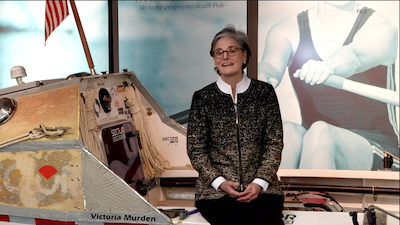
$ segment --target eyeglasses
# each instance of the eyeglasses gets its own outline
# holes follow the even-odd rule
[[[226,50],[225,51],[221,49],[218,49],[213,52],[213,56],[218,59],[223,58],[225,52],[226,52],[228,56],[232,57],[236,55],[238,51],[238,50],[242,50],[241,48],[237,48],[237,47],[232,46],[230,47]]]

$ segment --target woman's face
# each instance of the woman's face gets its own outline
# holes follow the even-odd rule
[[[223,37],[218,40],[215,45],[214,50],[214,58],[213,56],[215,66],[217,67],[222,77],[223,76],[242,76],[242,66],[246,59],[246,51],[242,50],[236,40],[230,37]],[[236,55],[230,56],[227,52],[223,52],[221,58],[216,57],[215,51],[225,51],[229,49],[236,49]]]

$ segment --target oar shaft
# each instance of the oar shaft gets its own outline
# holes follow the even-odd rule
[[[73,12],[74,16],[77,26],[78,30],[81,40],[84,50],[88,64],[90,70],[92,75],[93,75],[97,74],[95,73],[93,61],[91,55],[83,29],[79,15],[77,10],[76,5],[74,0],[70,0],[71,7]]]

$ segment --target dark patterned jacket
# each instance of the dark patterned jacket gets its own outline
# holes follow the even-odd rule
[[[265,193],[276,194],[283,194],[277,178],[277,173],[281,160],[281,154],[283,146],[283,138],[282,123],[278,101],[274,90],[272,86],[264,82],[256,80],[251,80],[250,86],[245,92],[237,94],[237,115],[234,107],[234,103],[230,95],[222,92],[215,82],[194,93],[189,117],[187,133],[187,147],[188,155],[194,168],[199,174],[196,184],[195,200],[219,198],[227,194],[225,192],[216,190],[210,185],[217,177],[222,176],[227,180],[238,182],[240,177],[239,170],[239,160],[238,145],[240,145],[242,167],[243,183],[246,187],[257,177],[270,183]],[[238,130],[236,126],[236,114],[238,119]]]

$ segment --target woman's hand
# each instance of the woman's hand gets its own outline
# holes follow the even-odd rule
[[[244,192],[239,193],[239,196],[237,197],[237,201],[241,202],[248,203],[257,198],[260,193],[262,189],[261,186],[255,183],[252,183],[248,185]]]
[[[238,182],[228,181],[224,181],[220,186],[219,188],[226,193],[231,197],[234,198],[238,198],[240,195],[240,193],[235,190],[240,186],[240,183]]]

